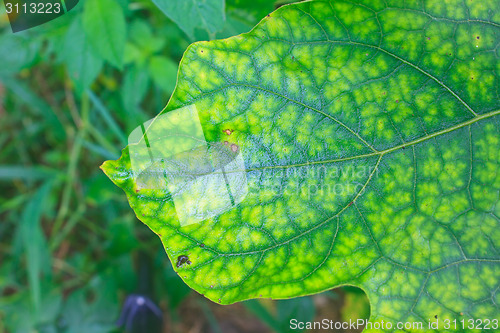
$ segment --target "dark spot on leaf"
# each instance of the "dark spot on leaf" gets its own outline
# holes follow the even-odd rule
[[[206,246],[204,245],[206,244],[202,243],[201,242],[200,247],[204,248]]]
[[[478,36],[475,38],[479,40],[480,38],[480,36]]]
[[[474,80],[474,77],[471,77],[471,80]]]
[[[399,103],[399,100],[394,101],[397,103]]]
[[[186,264],[190,265],[191,263],[191,262],[188,257],[189,256],[184,255],[180,255],[179,257],[178,255],[176,266],[178,268],[182,267],[185,263]]]
[[[432,39],[430,37],[426,37],[428,41],[429,40]]]
[[[231,129],[227,129],[223,130],[224,133],[229,136],[230,135],[232,134],[233,130]]]
[[[353,201],[351,201],[348,205],[349,208],[353,203]]]
[[[438,315],[433,316],[437,319],[438,317]]]

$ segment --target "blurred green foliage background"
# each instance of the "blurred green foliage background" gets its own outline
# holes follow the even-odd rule
[[[158,238],[136,218],[123,193],[108,180],[98,167],[104,160],[119,158],[119,147],[125,146],[128,134],[141,123],[155,116],[166,104],[175,86],[177,67],[185,49],[191,42],[227,37],[249,31],[265,14],[290,1],[244,0],[208,0],[203,1],[165,0],[82,0],[72,11],[46,24],[14,34],[11,30],[4,6],[0,4],[0,333],[9,332],[120,332],[116,324],[126,295],[139,292],[149,295],[161,308],[164,315],[162,332],[288,332],[290,319],[309,320],[325,318],[336,321],[369,317],[369,304],[363,292],[355,288],[341,288],[318,295],[282,301],[254,300],[228,306],[214,304],[189,289],[174,272]]]

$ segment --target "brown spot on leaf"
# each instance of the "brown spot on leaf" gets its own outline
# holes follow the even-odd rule
[[[187,255],[180,255],[179,257],[178,255],[176,266],[178,268],[182,267],[185,264],[190,265],[191,263]]]

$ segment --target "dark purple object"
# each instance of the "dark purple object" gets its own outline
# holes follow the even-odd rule
[[[162,318],[162,313],[160,309],[149,297],[138,294],[131,294],[125,300],[120,317],[116,323],[120,327],[124,325],[127,332],[135,332],[133,331],[143,332],[144,326],[150,327],[156,324],[161,324]],[[159,328],[162,325],[158,325]]]

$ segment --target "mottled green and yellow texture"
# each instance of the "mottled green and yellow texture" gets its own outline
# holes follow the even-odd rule
[[[364,289],[371,303],[371,321],[419,321],[426,323],[431,319],[500,319],[500,97],[500,2],[472,0],[400,1],[347,1],[311,1],[282,7],[262,20],[251,32],[224,40],[194,43],[187,49],[180,65],[176,90],[163,113],[195,103],[207,141],[231,142],[239,146],[247,167],[248,194],[240,204],[218,216],[200,223],[180,227],[169,193],[158,189],[136,191],[126,148],[118,161],[107,161],[102,168],[114,183],[123,189],[139,219],[159,235],[176,271],[189,286],[217,303],[227,304],[251,298],[286,298],[320,292],[346,283]],[[192,264],[175,267],[178,255],[187,255]]]

